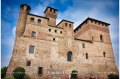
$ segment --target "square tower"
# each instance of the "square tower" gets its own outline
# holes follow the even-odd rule
[[[58,10],[51,7],[47,7],[45,11],[44,10],[45,16],[45,17],[49,18],[49,20],[48,25],[51,26],[56,26],[57,11],[58,11]]]

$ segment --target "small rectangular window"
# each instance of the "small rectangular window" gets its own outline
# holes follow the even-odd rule
[[[85,44],[83,43],[82,42],[82,47],[85,48]]]
[[[41,19],[38,19],[38,23],[41,23]]]
[[[53,38],[53,41],[55,41],[55,38]]]
[[[106,57],[106,52],[103,52],[103,56]]]
[[[51,29],[49,29],[49,32],[51,32]]]
[[[59,32],[62,34],[62,31]]]
[[[70,29],[71,28],[71,24],[69,24]]]
[[[38,67],[38,74],[41,75],[42,75],[43,71],[43,67]]]
[[[100,41],[103,42],[103,35],[101,33],[100,37]]]
[[[31,17],[30,22],[34,22],[34,18],[32,18]]]
[[[67,26],[67,23],[65,23],[65,26]]]
[[[32,54],[34,53],[34,47],[36,46],[30,45],[29,48],[29,53]]]
[[[35,37],[36,36],[36,32],[32,31],[32,33],[31,37]]]
[[[55,33],[57,33],[57,30],[55,30]]]
[[[88,59],[88,53],[86,53],[86,59]]]

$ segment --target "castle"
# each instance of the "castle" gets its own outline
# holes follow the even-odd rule
[[[56,21],[58,10],[48,6],[44,12],[45,16],[40,16],[32,14],[29,13],[31,9],[29,5],[23,4],[20,7],[20,12],[18,21],[16,29],[16,37],[15,41],[12,55],[8,68],[6,77],[12,77],[12,73],[13,71],[16,67],[23,67],[25,70],[25,76],[28,77],[35,79],[70,79],[70,75],[73,70],[77,71],[77,75],[79,79],[89,79],[91,76],[91,79],[107,79],[107,76],[112,73],[114,74],[118,74],[118,72],[117,67],[116,67],[114,58],[112,45],[109,33],[109,24],[105,22],[98,20],[90,18],[88,18],[83,22],[75,29],[73,27],[74,22],[66,20],[62,20],[61,22],[56,25]]]

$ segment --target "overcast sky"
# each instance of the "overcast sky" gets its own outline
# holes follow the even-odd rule
[[[110,30],[110,34],[112,42],[113,49],[116,62],[117,68],[119,65],[119,29],[119,15],[118,11],[119,3],[118,5],[119,1],[117,0],[2,0],[1,9],[2,12],[0,13],[2,14],[1,17],[2,18],[1,21],[2,25],[1,26],[1,33],[2,31],[1,37],[2,41],[1,42],[2,47],[1,50],[1,65],[4,66],[8,66],[8,64],[10,60],[12,54],[13,44],[14,46],[15,35],[15,31],[18,18],[20,7],[21,4],[27,4],[31,6],[31,10],[30,13],[36,14],[42,16],[44,16],[44,11],[48,5],[57,9],[58,9],[58,13],[57,22],[58,23],[63,19],[69,20],[74,22],[74,28],[75,28],[81,23],[88,17],[89,17],[100,20],[104,21],[111,24],[109,28]]]

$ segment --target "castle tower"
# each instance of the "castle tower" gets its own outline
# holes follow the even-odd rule
[[[16,29],[16,36],[21,36],[24,32],[26,23],[27,15],[31,9],[29,5],[23,4],[20,6],[20,12],[18,21]]]
[[[79,25],[74,31],[75,32],[74,37],[75,39],[79,39],[79,40],[83,39],[87,41],[91,41],[93,42],[92,47],[93,47],[92,50],[94,50],[90,53],[88,53],[89,56],[90,54],[92,58],[95,58],[93,59],[98,61],[96,62],[100,62],[100,64],[94,65],[99,72],[103,72],[102,69],[106,71],[109,76],[110,72],[115,72],[115,74],[118,74],[116,65],[115,64],[114,56],[112,47],[111,38],[110,40],[109,25],[111,25],[107,23],[102,21],[90,18],[87,18],[84,22]],[[84,46],[86,45],[86,48],[87,46],[84,42]],[[87,51],[85,52],[91,52],[89,51],[91,50]],[[100,61],[97,60],[101,59],[100,60]],[[100,73],[99,76],[101,76]],[[102,66],[99,65],[101,64]],[[94,70],[93,72],[95,72]],[[90,72],[90,69],[89,70]]]
[[[57,25],[56,24],[57,12],[57,10],[53,8],[49,7],[48,6],[44,12],[45,13],[45,17],[49,18],[49,20],[48,25],[53,26]]]

